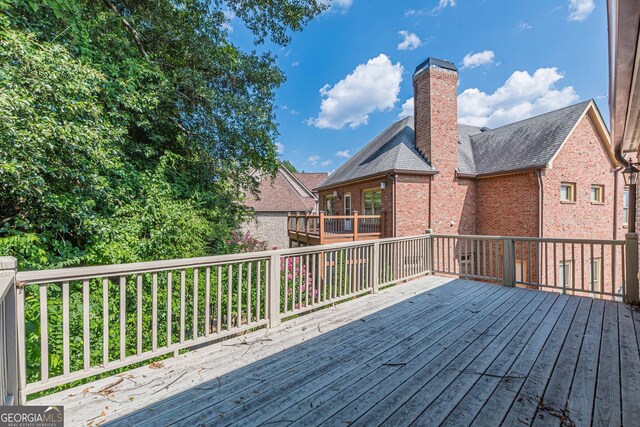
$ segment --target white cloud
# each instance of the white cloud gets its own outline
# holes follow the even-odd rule
[[[312,164],[310,165],[316,165],[320,159],[320,156],[316,155],[313,155],[309,157],[308,158],[307,160]]]
[[[532,29],[532,26],[526,22],[524,21],[520,21],[517,25],[516,27],[518,31],[522,31]]]
[[[333,161],[329,159],[321,162],[321,166],[325,167],[331,164],[332,162]]]
[[[293,61],[291,64],[292,67],[298,67],[300,65],[299,61]]]
[[[397,33],[403,37],[403,41],[396,46],[400,50],[413,50],[420,46],[422,43],[419,37],[415,34],[409,32],[405,30],[402,30]]]
[[[222,25],[222,26],[226,31],[230,33],[233,32],[233,27],[231,22],[236,16],[234,12],[230,10],[225,10],[227,11],[223,11],[223,13],[225,20]]]
[[[307,120],[307,124],[322,128],[340,129],[349,124],[352,129],[368,122],[368,115],[373,112],[392,109],[397,101],[402,79],[403,68],[400,63],[392,64],[391,60],[383,53],[375,58],[370,59],[367,63],[358,65],[353,72],[331,87],[329,83],[319,90],[324,98],[321,103],[320,110],[317,118],[311,118]]]
[[[282,155],[284,152],[284,148],[285,148],[284,144],[280,143],[281,142],[276,142],[275,144],[276,150],[278,155]]]
[[[569,0],[569,12],[568,21],[583,21],[589,17],[595,8],[594,0]]]
[[[477,67],[481,65],[492,63],[495,56],[494,52],[490,50],[486,50],[481,52],[467,54],[463,59],[463,68],[473,68]]]
[[[336,152],[335,155],[336,157],[347,158],[351,157],[350,150],[348,149],[344,149],[346,150],[341,150]]]
[[[458,116],[461,123],[478,126],[496,127],[570,105],[578,101],[579,97],[571,85],[557,90],[554,86],[565,76],[554,67],[552,68],[540,68],[531,75],[526,71],[516,71],[508,78],[506,82],[493,93],[488,94],[476,88],[465,89],[458,97]]]
[[[329,6],[327,10],[328,11],[345,13],[349,9],[352,4],[353,0],[320,0],[320,3],[324,4]]]
[[[432,15],[436,15],[440,13],[440,11],[441,11],[448,6],[452,6],[452,7],[456,5],[456,0],[439,0],[438,4],[431,12]]]
[[[412,97],[410,98],[409,98],[403,103],[401,111],[398,116],[400,118],[411,116],[414,114],[414,98]]]
[[[435,16],[439,14],[442,10],[449,6],[456,6],[456,0],[439,0],[437,5],[431,9],[418,9],[420,10],[412,9],[407,9],[404,13],[406,17],[415,16],[428,15]]]

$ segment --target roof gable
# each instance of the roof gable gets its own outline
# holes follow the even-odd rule
[[[459,162],[459,173],[473,175],[487,175],[506,172],[547,166],[551,161],[590,105],[591,101],[587,101],[504,126],[491,130],[481,131],[469,135],[467,140],[460,139],[460,152],[471,153],[471,161]]]
[[[395,122],[346,162],[326,179],[319,187],[324,188],[367,177],[379,175],[396,170],[410,171],[426,173],[436,172],[414,147],[415,135],[413,127],[413,117],[408,117]]]
[[[268,176],[262,177],[259,187],[257,198],[250,194],[246,195],[245,206],[252,208],[257,212],[300,212],[314,210],[316,199],[312,192],[291,173],[280,165],[275,177],[272,179]]]

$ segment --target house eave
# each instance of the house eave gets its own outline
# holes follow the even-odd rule
[[[422,175],[435,175],[439,173],[438,171],[418,171],[412,170],[394,169],[390,169],[385,171],[352,179],[330,184],[325,186],[320,186],[313,189],[315,191],[322,191],[347,185],[355,183],[388,176],[390,174],[399,174]]]

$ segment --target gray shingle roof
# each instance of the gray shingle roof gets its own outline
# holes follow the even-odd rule
[[[467,134],[460,138],[460,152],[458,168],[461,173],[474,174],[490,174],[544,166],[549,163],[586,109],[591,101],[587,101],[487,131],[483,132],[479,129],[463,125],[459,125],[459,136],[463,127]],[[471,161],[467,158],[471,152]]]
[[[378,175],[394,170],[402,170],[426,173],[436,172],[414,147],[415,138],[413,117],[407,117],[396,122],[389,127],[346,162],[332,174],[321,184],[320,188],[365,177]]]
[[[458,161],[458,172],[466,174],[475,175],[492,174],[541,167],[549,163],[586,109],[591,101],[586,101],[581,103],[497,128],[492,130],[462,124],[458,125],[459,152]],[[323,188],[366,177],[380,174],[393,170],[412,171],[424,173],[437,172],[415,148],[414,117],[407,117],[394,123],[328,177],[318,188]]]

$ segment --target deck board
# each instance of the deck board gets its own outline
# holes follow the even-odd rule
[[[120,379],[115,376],[37,399],[29,404],[63,404],[68,425],[270,425],[453,425],[579,425],[632,425],[640,417],[640,313],[622,303],[432,276],[397,286],[283,323],[272,330],[260,330],[165,360],[159,369],[138,368],[121,375],[124,380],[106,397],[96,391]]]

